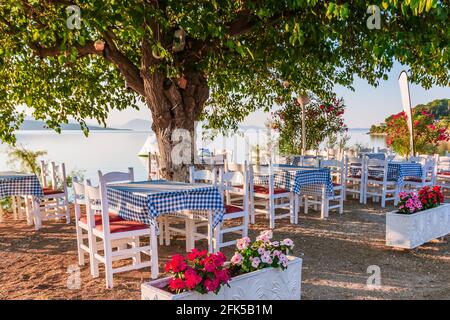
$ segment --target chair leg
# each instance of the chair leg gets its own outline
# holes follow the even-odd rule
[[[329,208],[328,210],[329,201],[328,197],[327,197],[325,188],[322,189],[321,214],[321,218],[324,219],[328,217],[329,215]]]
[[[381,207],[384,208],[385,208],[386,204],[386,193],[387,191],[385,186],[383,186],[382,188],[381,195],[382,193],[381,198]]]
[[[291,224],[295,224],[296,222],[296,217],[295,219],[296,212],[294,196],[291,192],[289,196],[290,210],[290,222]]]
[[[141,262],[141,253],[139,252],[135,252],[133,256],[133,263],[134,265],[142,263]],[[140,241],[139,236],[137,236],[132,238],[132,248],[136,248],[140,246]]]
[[[308,214],[309,207],[308,200],[308,196],[305,196],[304,203],[304,213],[307,214]]]
[[[82,230],[80,227],[76,226],[77,245],[78,257],[79,264],[80,266],[84,266],[85,265],[85,261],[84,252],[81,248],[81,246],[83,243],[83,235]]]
[[[159,240],[159,245],[164,245],[165,231],[164,218],[161,218],[158,223],[159,231],[160,231]]]
[[[18,220],[18,215],[17,200],[20,198],[17,196],[12,196],[11,199],[12,208],[13,214],[13,218],[14,220]]]
[[[209,212],[208,215],[208,251],[209,253],[213,253],[214,251],[214,242],[213,227],[212,212]]]
[[[169,223],[169,219],[166,217],[163,218],[164,224],[164,231],[165,241],[165,245],[168,246],[170,245],[170,232],[169,227],[170,227]]]
[[[99,277],[99,266],[98,268],[99,263],[97,259],[95,257],[95,253],[96,255],[98,251],[97,242],[96,236],[92,234],[92,231],[88,230],[89,253],[90,263],[90,271],[93,278],[95,278]]]
[[[214,235],[213,240],[213,252],[216,253],[221,250],[222,244],[222,240],[221,227],[221,223],[219,223],[216,227],[214,231],[213,230]]]
[[[63,201],[64,201],[65,215],[66,219],[66,223],[69,224],[70,224],[71,219],[70,214],[69,202],[68,201],[67,196],[66,196]]]
[[[112,255],[112,251],[111,244],[110,240],[106,239],[104,239],[104,249],[105,269],[105,274],[106,286],[109,290],[113,288],[113,276]]]
[[[344,197],[345,193],[344,193],[342,189],[340,192],[339,207],[339,212],[342,216],[343,213],[344,199]]]
[[[272,230],[273,229],[275,228],[275,211],[274,207],[275,203],[274,199],[271,196],[269,199],[269,217],[270,221],[269,226]]]
[[[158,254],[157,239],[155,227],[151,224],[150,231],[150,236],[151,256],[151,275],[152,279],[157,279],[159,274],[158,258]]]

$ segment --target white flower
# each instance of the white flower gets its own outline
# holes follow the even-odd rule
[[[279,255],[282,254],[282,252],[278,250],[274,250],[273,255],[273,256],[277,257],[281,256]]]
[[[258,248],[258,253],[259,255],[263,255],[265,251],[265,249],[261,247],[262,248]]]
[[[277,241],[273,241],[272,244],[274,247],[278,247],[279,246],[279,242]]]

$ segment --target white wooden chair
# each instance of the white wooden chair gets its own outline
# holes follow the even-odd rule
[[[195,246],[195,242],[199,240],[206,239],[208,242],[209,251],[214,252],[214,246],[212,228],[212,218],[210,214],[205,215],[187,210],[188,211],[162,216],[161,218],[164,225],[164,238],[166,247],[170,245],[171,237],[175,234],[180,234],[186,236],[186,252],[190,252]],[[218,172],[217,168],[197,170],[192,165],[189,169],[189,175],[190,183],[203,183],[216,185],[218,180]],[[206,227],[208,230],[208,234],[201,233],[197,230],[202,227]],[[184,223],[184,229],[178,227],[179,223]]]
[[[40,203],[40,213],[43,222],[50,219],[58,219],[65,218],[67,223],[70,223],[70,212],[68,196],[67,183],[65,166],[64,162],[57,166],[54,161],[47,165],[41,160],[41,181],[44,195]]]
[[[250,213],[251,223],[255,224],[255,215],[259,213],[265,214],[269,219],[269,226],[271,229],[275,228],[275,220],[282,219],[288,217],[290,218],[290,222],[294,224],[298,222],[298,217],[294,205],[294,196],[292,191],[279,187],[275,187],[275,179],[273,165],[269,164],[268,166],[255,166],[249,165],[250,181],[250,198],[251,208]],[[254,185],[254,174],[262,174],[268,176],[268,185]],[[285,210],[289,213],[277,213],[277,209]],[[263,208],[259,208],[256,206],[261,206],[262,204]]]
[[[93,259],[91,266],[93,270],[93,276],[98,278],[99,274],[98,264],[103,263],[105,267],[106,288],[113,288],[113,274],[149,267],[151,267],[152,278],[156,279],[158,275],[158,257],[155,230],[155,226],[149,226],[139,222],[121,219],[114,221],[110,221],[110,212],[106,192],[107,184],[115,182],[129,181],[132,176],[132,169],[128,173],[112,172],[104,175],[99,171],[99,188],[85,185],[85,190],[87,214],[88,227],[90,231],[89,244]],[[113,250],[113,241],[125,239],[132,239],[131,248],[122,248],[117,250]],[[125,265],[115,268],[112,261],[132,259],[132,264]],[[97,239],[103,240],[103,254],[102,256],[97,245]],[[96,224],[95,217],[95,211],[101,212],[101,223]],[[141,241],[141,237],[149,237],[149,245],[142,245]],[[151,260],[142,262],[141,258],[141,253],[148,255]]]
[[[393,201],[396,206],[398,199],[399,188],[396,180],[392,180],[388,178],[388,162],[386,159],[385,161],[376,159],[367,159],[367,163],[365,167],[364,174],[365,185],[364,200],[364,204],[368,203],[367,202],[367,197],[372,196],[373,201],[377,201],[381,197],[381,207],[384,208],[386,204],[386,201]]]
[[[346,199],[348,194],[352,195],[353,199],[359,198],[360,203],[364,203],[364,196],[365,186],[364,175],[366,163],[365,157],[361,158],[357,157],[350,157],[346,156],[344,162],[345,160],[346,184],[345,189]]]
[[[328,160],[321,160],[321,168],[328,168],[332,177],[333,185],[334,197],[328,197],[325,191],[325,187],[321,188],[323,189],[321,193],[316,195],[306,195],[304,201],[304,206],[305,214],[308,214],[309,204],[316,205],[321,205],[322,209],[321,212],[322,218],[327,218],[329,215],[329,211],[334,209],[338,209],[340,215],[343,213],[343,204],[346,192],[346,188],[345,184],[346,178],[346,173],[344,167],[344,162],[332,159]],[[337,202],[334,204],[330,205],[331,202]]]
[[[225,190],[244,192],[243,197],[243,202],[242,206],[238,206],[230,204],[226,204],[225,207],[226,211],[221,224],[217,225],[215,230],[214,249],[215,252],[220,251],[221,248],[235,245],[237,239],[229,240],[224,243],[223,236],[230,233],[238,234],[240,238],[248,236],[249,207],[250,185],[249,180],[249,174],[247,170],[242,173],[238,171],[233,171],[223,172],[222,168],[219,171],[219,189],[223,197],[226,197]],[[234,222],[233,227],[225,226],[225,222],[230,221]],[[243,189],[239,187],[244,186]],[[236,186],[238,187],[236,191]]]
[[[403,189],[418,190],[426,186],[432,187],[434,183],[436,178],[436,171],[437,169],[435,160],[432,158],[428,158],[422,166],[422,177],[418,178],[419,177],[408,177],[404,179],[403,185]]]
[[[436,184],[442,188],[450,189],[450,156],[443,156],[439,157],[438,155],[437,159],[436,174],[436,180],[435,184]]]

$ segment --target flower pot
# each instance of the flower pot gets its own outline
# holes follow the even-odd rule
[[[386,245],[401,248],[412,249],[432,240],[446,235],[450,233],[450,204],[444,204],[437,207],[412,214],[401,214],[394,212],[386,213]]]
[[[222,287],[217,295],[213,293],[202,294],[195,292],[185,292],[178,294],[173,294],[163,289],[168,283],[170,278],[164,278],[141,284],[141,296],[143,300],[300,300],[301,296],[301,279],[302,259],[297,257],[289,256],[288,268],[284,271],[278,268],[267,268],[234,277],[229,282],[230,287],[226,286]]]

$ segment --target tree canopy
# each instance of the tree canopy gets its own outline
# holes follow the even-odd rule
[[[328,95],[335,84],[351,87],[354,77],[358,76],[375,85],[388,74],[396,60],[409,67],[410,80],[424,86],[449,85],[450,44],[449,1],[429,0],[335,1],[301,0],[85,0],[2,0],[0,6],[0,140],[14,142],[14,132],[24,117],[17,106],[29,106],[35,118],[45,120],[50,128],[58,129],[60,124],[74,118],[86,129],[85,120],[93,117],[103,124],[110,110],[136,106],[139,100],[146,102],[155,120],[171,116],[176,119],[184,116],[177,107],[182,102],[193,119],[206,118],[211,128],[232,128],[248,114],[258,108],[269,108],[275,103],[284,103],[291,94],[311,92],[322,97]],[[367,24],[369,5],[378,5],[381,9],[381,29],[369,29]],[[68,28],[67,20],[74,13],[66,8],[72,5],[79,6],[81,15],[80,28]],[[158,90],[163,91],[170,107],[159,105],[156,98]],[[191,85],[206,82],[207,90]],[[104,48],[95,45],[98,40],[102,41]],[[195,100],[195,108],[189,106],[190,100]],[[202,77],[188,76],[194,71]]]

